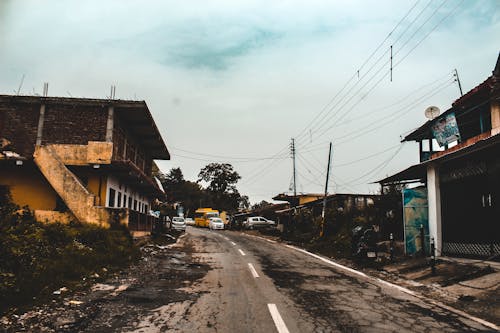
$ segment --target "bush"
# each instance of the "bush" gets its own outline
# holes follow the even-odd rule
[[[103,266],[109,270],[128,264],[139,256],[139,251],[134,246],[131,237],[126,228],[121,226],[107,229],[94,225],[78,223],[63,224],[59,223],[45,224],[37,222],[27,208],[21,209],[13,204],[5,188],[0,187],[0,312],[4,312],[12,306],[20,306],[32,302],[34,297],[42,297],[49,294],[63,285],[73,285],[84,276],[97,271],[101,272]]]

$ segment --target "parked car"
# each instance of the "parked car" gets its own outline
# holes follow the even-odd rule
[[[172,224],[171,222],[172,229],[176,230],[185,231],[186,229],[186,223],[184,218],[182,217],[173,217],[172,220]]]
[[[258,217],[248,217],[243,223],[243,227],[246,229],[253,229],[258,228],[273,227],[277,224],[273,221],[260,216],[256,216]]]
[[[224,228],[224,223],[222,219],[220,218],[210,218],[209,223],[209,229],[212,230],[223,230]]]
[[[185,218],[186,225],[193,226],[195,226],[195,222],[193,218]]]

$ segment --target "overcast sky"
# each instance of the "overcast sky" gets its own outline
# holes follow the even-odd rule
[[[297,191],[302,192],[323,192],[329,143],[334,142],[332,180],[328,191],[372,193],[379,189],[368,184],[418,162],[418,145],[414,143],[399,144],[400,138],[426,121],[423,110],[432,104],[445,111],[459,95],[458,85],[453,82],[452,70],[457,69],[465,92],[482,82],[491,74],[500,50],[500,0],[322,1],[318,0],[290,1],[112,1],[0,0],[0,94],[14,94],[25,75],[20,94],[41,94],[44,82],[49,82],[49,95],[106,98],[112,85],[116,85],[116,98],[146,100],[173,158],[158,164],[165,173],[172,167],[181,167],[186,179],[196,180],[199,170],[209,162],[229,162],[242,177],[238,189],[253,201],[268,200],[277,193],[290,191],[292,164],[288,147],[292,137],[297,139]],[[390,82],[390,45],[393,49],[393,76]]]

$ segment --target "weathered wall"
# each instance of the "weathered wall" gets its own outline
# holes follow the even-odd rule
[[[103,142],[90,141],[86,145],[68,144],[60,144],[54,145],[50,144],[51,147],[65,165],[78,165],[101,164],[111,164],[113,151],[113,143],[109,142]]]
[[[105,141],[107,114],[108,106],[87,106],[83,105],[55,104],[48,103],[45,108],[45,112],[42,135],[42,144],[77,144],[86,145],[90,141]],[[0,138],[3,137],[11,141],[16,152],[26,157],[32,156],[36,142],[40,110],[42,103],[42,97],[39,103],[29,103],[15,100],[15,97],[4,97],[0,98]]]
[[[99,108],[79,105],[78,106],[66,105],[46,105],[45,118],[42,139],[42,144],[54,143],[55,144],[80,144],[85,145],[90,141],[105,141],[107,116],[108,108],[104,106]]]
[[[106,193],[107,187],[107,176],[98,174],[91,174],[87,173],[86,176],[88,180],[87,188],[90,192],[96,196],[95,206],[105,206],[107,201]]]
[[[0,174],[0,184],[9,186],[14,203],[22,207],[27,206],[33,210],[53,210],[56,208],[57,194],[36,167],[26,163],[20,166],[14,165],[9,166],[3,165]]]
[[[71,213],[67,212],[61,212],[49,210],[35,210],[34,213],[35,219],[40,222],[45,223],[54,223],[58,222],[59,223],[68,224],[73,221],[77,221],[77,220]]]
[[[12,150],[23,156],[31,156],[34,151],[34,147],[36,140],[39,115],[40,105],[18,104],[5,104],[0,102],[0,113],[2,114],[0,118],[0,138],[5,138],[12,142]]]

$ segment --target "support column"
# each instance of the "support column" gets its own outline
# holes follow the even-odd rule
[[[113,138],[114,118],[114,108],[113,106],[109,106],[108,109],[108,114],[106,130],[106,142],[113,142]]]
[[[44,124],[45,108],[45,104],[42,104],[40,107],[39,116],[39,120],[37,130],[36,146],[40,146],[42,143],[43,128]]]
[[[429,164],[427,168],[427,180],[428,202],[429,233],[430,237],[434,238],[435,242],[437,255],[440,256],[442,255],[442,235],[441,202],[439,170],[438,166],[434,164]]]

